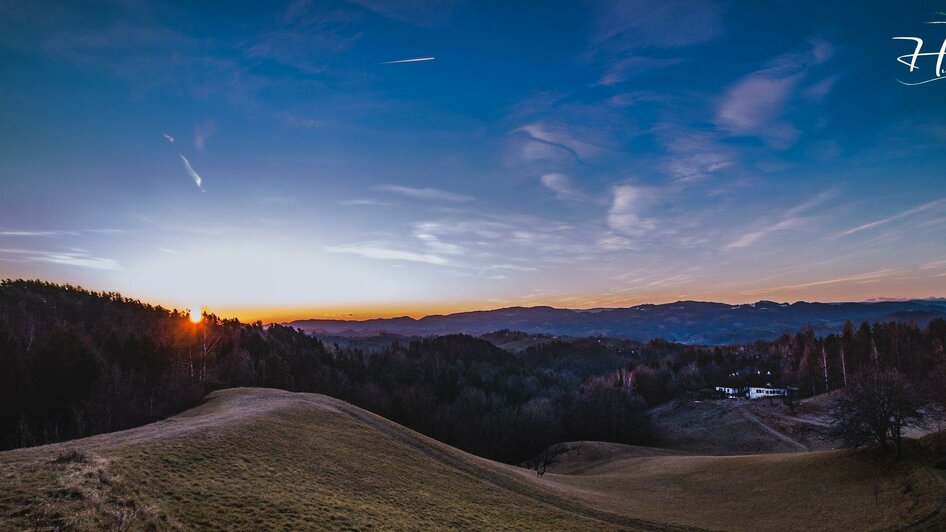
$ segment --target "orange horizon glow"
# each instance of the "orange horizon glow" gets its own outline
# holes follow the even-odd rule
[[[514,306],[516,304],[500,305],[480,305],[472,304],[442,305],[393,306],[371,305],[355,307],[229,307],[221,307],[215,311],[218,315],[236,318],[245,323],[260,321],[264,323],[281,323],[307,319],[353,320],[357,321],[403,317],[418,319],[433,315],[485,310]]]
[[[567,292],[560,297],[507,296],[481,300],[463,300],[447,304],[436,301],[406,301],[402,303],[362,303],[314,305],[241,304],[225,303],[202,306],[178,305],[164,297],[153,297],[133,291],[125,291],[123,295],[151,305],[169,309],[177,309],[195,324],[203,322],[204,314],[217,316],[223,319],[236,319],[244,323],[283,323],[299,320],[312,319],[357,321],[403,317],[418,319],[428,316],[491,310],[514,307],[552,307],[561,309],[584,310],[599,308],[626,308],[646,304],[660,305],[682,301],[698,301],[737,305],[766,300],[789,304],[802,301],[826,303],[941,298],[944,294],[905,284],[890,290],[866,292],[861,285],[833,284],[814,282],[803,285],[767,289],[739,290],[743,287],[717,287],[713,289],[682,292],[644,293],[632,296],[587,295],[583,296]],[[86,289],[106,291],[104,286],[87,286]]]
[[[551,301],[507,302],[499,304],[488,303],[479,305],[472,303],[464,305],[436,306],[402,306],[390,307],[374,306],[355,308],[295,307],[284,308],[272,307],[222,307],[216,313],[222,317],[235,318],[244,323],[260,321],[265,324],[272,323],[284,323],[306,319],[359,321],[405,317],[419,319],[429,316],[481,311],[488,311],[514,307],[549,307],[574,310],[588,310],[598,308],[625,308],[645,304],[668,304],[686,300],[712,302],[734,305],[758,302],[761,298],[738,302],[696,297],[679,297],[662,300],[635,300],[619,302],[604,302],[578,305],[560,301]],[[778,302],[793,303],[804,301],[827,303],[854,302],[870,300],[840,299],[829,300],[801,299],[784,301],[777,299],[772,300]]]

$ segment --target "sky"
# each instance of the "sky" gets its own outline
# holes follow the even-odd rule
[[[845,301],[946,296],[946,82],[939,83],[936,60],[946,35],[944,7],[938,2],[716,2],[711,0],[586,2],[429,2],[425,0],[328,2],[0,2],[0,278],[34,278],[115,292],[175,309],[202,306],[219,315],[273,321],[310,317],[358,318],[429,314],[520,305],[595,308],[677,301]]]

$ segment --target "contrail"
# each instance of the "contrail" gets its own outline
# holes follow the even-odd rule
[[[174,137],[173,137],[168,134],[164,134],[164,136],[170,143],[174,143],[175,141]]]
[[[420,62],[431,61],[437,59],[434,57],[422,57],[418,58],[414,58],[398,60],[391,61],[380,63],[381,64],[396,64],[405,63]]]
[[[187,158],[180,154],[179,154],[184,164],[185,168],[188,173],[194,180],[197,186],[202,190],[202,179],[200,175],[193,169]]]

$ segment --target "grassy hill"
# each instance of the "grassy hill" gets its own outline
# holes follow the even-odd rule
[[[320,395],[247,388],[214,392],[205,404],[170,419],[134,429],[64,443],[0,453],[0,529],[200,528],[215,529],[250,528],[401,529],[405,528],[506,529],[661,529],[686,527],[744,529],[759,527],[865,529],[923,522],[925,527],[942,525],[943,485],[934,471],[912,463],[881,466],[860,455],[844,451],[720,457],[695,456],[629,447],[587,443],[581,452],[565,452],[561,462],[542,478],[527,470],[479,458],[439,443],[346,403]]]

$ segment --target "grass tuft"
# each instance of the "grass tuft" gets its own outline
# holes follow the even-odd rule
[[[49,463],[58,465],[69,464],[83,464],[88,463],[88,458],[85,453],[76,449],[73,448],[60,452],[55,459],[51,460]]]

